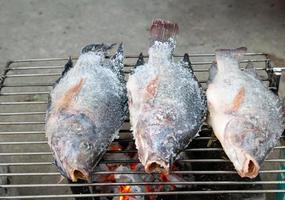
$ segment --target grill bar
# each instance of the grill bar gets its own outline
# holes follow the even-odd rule
[[[105,197],[126,196],[139,196],[160,195],[178,195],[203,194],[236,194],[245,193],[249,194],[268,193],[284,193],[285,191],[285,190],[273,190],[267,189],[269,190],[219,190],[213,191],[207,190],[202,192],[200,191],[184,191],[164,192],[151,192],[131,193],[122,193],[116,194],[112,193],[92,194],[76,194],[56,195],[34,195],[18,196],[0,197],[0,199],[30,199],[30,198],[34,199],[51,198],[60,198],[81,197]]]
[[[41,69],[63,69],[63,66],[37,66],[35,67],[18,67],[8,68],[12,71],[20,70],[24,70]],[[194,72],[208,72],[208,69],[195,69]],[[266,68],[262,67],[257,67],[256,70],[266,70]],[[125,65],[125,68],[131,68],[135,65]],[[129,73],[127,72],[130,72],[125,70],[124,72]],[[8,77],[8,76],[9,75],[5,76]]]
[[[35,59],[23,59],[15,60],[11,61],[11,63],[28,62],[36,62],[53,61],[66,61],[69,59],[67,58],[37,58]],[[189,56],[192,57],[211,57],[216,55],[213,53],[197,53],[193,54],[189,53]],[[265,53],[259,52],[261,53],[246,53],[245,56],[263,56],[267,57],[267,54]],[[125,59],[132,58],[138,58],[139,53],[136,55],[127,55],[126,54]],[[172,55],[175,57],[183,57],[183,55],[174,55],[176,54]],[[79,57],[75,56],[71,58],[74,60],[77,60],[78,58]],[[147,58],[147,53],[144,53],[144,57]]]
[[[51,152],[22,152],[16,153],[11,152],[7,153],[0,153],[0,156],[20,156],[43,155],[50,155],[53,153]],[[186,149],[185,152],[189,152],[196,151],[194,152],[209,151],[223,151],[223,149],[221,148],[192,148],[190,149]],[[138,151],[134,149],[132,150],[107,150],[106,154],[107,153],[135,153]],[[285,149],[285,146],[278,146],[273,149]]]
[[[0,145],[23,145],[28,144],[26,145],[35,144],[47,144],[47,141],[18,141],[12,142],[14,141],[11,141],[7,142],[0,142]],[[221,148],[194,148],[190,149],[186,149],[186,151],[220,151],[223,149]],[[20,132],[22,134],[44,134],[44,132],[38,131],[33,131],[29,132]],[[0,132],[0,135],[13,134],[18,134],[19,132]],[[210,137],[203,137],[199,138],[195,138],[192,140],[207,140],[212,138]],[[131,139],[126,139],[122,140],[118,139],[113,142],[126,141],[134,141]],[[277,146],[273,148],[276,149],[285,149],[285,146]],[[130,153],[133,151],[127,150],[125,150],[120,152],[124,153]],[[117,151],[113,151],[113,153],[115,152]]]
[[[26,105],[33,104],[31,105],[38,104],[47,104],[47,102],[45,101],[29,101],[25,102],[0,102],[0,105]],[[2,94],[1,92],[0,97]]]
[[[1,93],[0,96],[6,96],[21,95],[41,95],[39,94],[47,95],[50,93],[46,91],[42,92],[15,92]]]
[[[15,113],[0,113],[0,116],[8,116],[23,115],[43,115],[47,113],[45,112],[19,112]]]
[[[27,83],[23,84],[19,85],[21,84],[6,84],[2,86],[7,88],[8,87],[12,88],[10,87],[50,87],[54,85],[50,83],[39,83],[41,84],[37,83]]]
[[[20,67],[11,67],[8,69],[13,70],[26,70],[41,69],[63,69],[63,66],[59,65],[55,66],[36,66]]]
[[[17,135],[20,134],[18,135],[25,134],[43,134],[46,132],[42,131],[20,131],[16,132],[0,132],[0,135]]]
[[[53,176],[62,175],[58,172],[41,172],[37,173],[33,172],[28,172],[30,173],[0,173],[0,176]],[[237,172],[235,171],[194,171],[190,170],[188,171],[171,171],[171,174],[237,174]],[[129,172],[123,172],[105,171],[100,171],[96,172],[93,172],[93,175],[100,175],[119,174],[137,174],[148,175],[147,173],[143,171]],[[263,170],[259,172],[261,173],[259,174],[267,174],[284,173],[285,171],[285,170]],[[156,174],[158,173],[154,173],[152,174]]]
[[[243,181],[217,181],[213,182],[207,181],[190,181],[188,182],[130,182],[110,183],[106,184],[106,183],[90,183],[79,184],[81,183],[73,184],[31,184],[11,185],[0,185],[0,187],[7,188],[17,188],[26,187],[24,188],[33,187],[68,187],[75,186],[73,187],[92,186],[109,186],[107,187],[126,185],[132,186],[139,185],[217,185],[229,185],[227,184],[234,185],[250,185],[261,184],[265,185],[278,184],[285,184],[285,181],[253,181],[249,182]]]
[[[183,160],[181,159],[176,161],[181,162],[189,162],[193,163],[196,162],[200,163],[211,162],[217,163],[224,162],[230,162],[230,160],[226,159],[185,159]],[[52,162],[21,162],[17,163],[0,163],[0,166],[17,166],[38,165],[51,165],[54,163]],[[99,163],[104,164],[122,164],[135,163],[139,163],[139,160],[123,160],[117,159],[119,160],[103,160]],[[264,161],[264,162],[277,163],[282,162],[280,163],[285,162],[285,159],[269,159]]]
[[[24,145],[39,144],[47,144],[47,141],[24,141],[24,142],[22,141],[20,142],[0,142],[0,145]]]
[[[52,58],[50,59],[39,59],[19,60],[13,61],[7,66],[7,70],[13,73],[5,73],[4,79],[10,79],[7,83],[1,83],[1,88],[6,87],[4,93],[0,92],[0,96],[8,96],[10,100],[0,102],[0,106],[13,105],[40,105],[47,104],[46,95],[50,93],[44,88],[40,91],[34,87],[47,87],[52,86],[52,82],[42,83],[32,83],[28,82],[22,84],[11,82],[15,80],[24,80],[24,78],[39,78],[43,77],[52,79],[61,74],[58,70],[63,70],[63,65],[54,61],[66,61],[68,58]],[[10,150],[7,152],[1,152],[0,156],[13,157],[7,162],[0,163],[0,166],[12,167],[12,173],[0,173],[0,177],[12,177],[46,176],[51,177],[60,175],[59,171],[52,172],[24,172],[29,170],[25,170],[31,166],[48,168],[52,166],[51,157],[52,153],[48,151],[32,149],[31,151],[28,145],[42,145],[48,142],[39,138],[34,141],[25,141],[18,139],[18,141],[6,141],[0,142],[0,145],[25,145],[23,151],[13,152]],[[25,129],[18,131],[19,127],[13,125],[30,125],[28,127],[35,125],[43,125],[45,122],[36,119],[28,120],[28,117],[43,116],[47,113],[41,107],[41,110],[32,111],[32,110],[13,112],[8,111],[0,113],[0,117],[4,117],[9,116],[9,121],[0,122],[0,125],[11,126],[11,130],[7,131],[0,131],[0,135],[17,136],[24,136],[28,134],[42,134],[36,136],[39,137],[45,134],[44,130],[34,130],[30,131]],[[114,187],[122,185],[213,185],[266,185],[270,186],[285,184],[284,180],[243,181],[219,180],[208,181],[204,180],[200,181],[158,182],[108,183],[108,187]],[[145,195],[169,195],[192,194],[213,194],[248,193],[278,193],[285,192],[284,190],[267,189],[261,190],[248,190],[236,189],[227,190],[223,186],[220,189],[212,190],[160,192],[151,193],[147,192],[137,193],[131,193],[130,196]],[[99,194],[62,194],[60,192],[52,194],[0,197],[0,199],[33,199],[54,198],[87,197],[120,196],[120,194],[107,193]],[[67,184],[45,184],[40,182],[35,184],[20,184],[0,185],[0,188],[21,188],[68,187],[101,186],[107,186],[106,183],[93,183],[89,184],[85,183]],[[262,53],[248,53],[247,56],[263,56],[264,59],[259,59],[251,58],[243,60],[242,63],[246,63],[250,61],[256,63],[257,71],[271,72],[272,68],[266,54]],[[181,170],[171,171],[172,174],[222,175],[230,174],[237,175],[235,170],[219,170],[208,171],[204,171],[199,168],[196,170]],[[201,159],[194,157],[196,159],[182,159],[177,162],[202,163],[217,165],[231,165],[230,160],[212,157],[205,159]],[[213,147],[209,148],[203,147],[191,147],[185,151],[195,154],[215,152],[218,153],[222,151],[222,147]],[[201,65],[210,65],[212,61],[196,60],[191,63],[194,67],[194,72],[208,73],[208,68]],[[106,157],[106,160],[102,159],[101,163],[110,164],[125,164],[138,163],[138,160],[122,160]],[[96,171],[93,175],[127,174],[135,174],[148,175],[143,171],[120,172],[110,171]],[[45,100],[28,101],[18,100],[18,95],[44,95]],[[279,175],[285,173],[285,169],[280,169],[268,168],[271,170],[261,170],[259,174],[269,174],[273,176]],[[205,131],[212,131],[205,126],[202,130],[202,137],[194,138],[195,142],[199,140],[204,143],[213,138],[208,135],[204,136]],[[137,56],[130,55],[125,57],[134,59],[125,65],[125,73],[128,73],[133,65],[136,61]],[[274,163],[278,165],[284,163],[285,159],[281,158],[265,160],[270,165]],[[107,151],[108,155],[115,153],[134,153],[138,150],[132,149],[123,151],[111,150]],[[31,156],[35,157],[34,162],[26,162],[19,161],[15,158],[29,158],[26,156]],[[216,54],[190,54],[190,57],[212,57]],[[263,81],[269,81],[269,89],[275,89],[279,87],[273,84],[270,79],[264,77]],[[23,121],[11,121],[12,117],[17,117],[24,116]],[[127,139],[116,139],[115,141],[133,142],[132,138]],[[274,148],[277,150],[284,150],[285,146],[280,145]],[[23,89],[19,92],[13,92],[12,88]],[[119,132],[128,133],[132,131],[126,129]],[[34,90],[25,91],[25,87],[29,87]],[[22,62],[31,62],[21,67]],[[201,80],[200,83],[206,83],[208,80]],[[19,74],[14,74],[12,71],[18,71]],[[129,195],[124,192],[124,196]],[[19,63],[14,66],[13,63]],[[31,64],[35,62],[36,66]],[[45,64],[39,62],[47,62]],[[25,150],[26,146],[29,149]],[[184,57],[179,55],[177,57]],[[41,72],[40,70],[47,70]],[[49,72],[48,70],[54,70]]]
[[[36,122],[30,121],[32,122],[26,121],[25,122],[23,121],[21,122],[0,122],[0,125],[27,125],[28,124],[32,125],[37,124],[45,124],[45,122],[41,121],[40,122]]]
[[[6,75],[6,78],[11,78],[26,77],[34,77],[49,76],[58,76],[62,73],[46,73],[44,74],[18,74],[10,75]]]

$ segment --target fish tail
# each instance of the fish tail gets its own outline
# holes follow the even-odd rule
[[[219,49],[215,51],[216,55],[217,67],[219,69],[225,69],[235,67],[239,67],[238,60],[242,57],[243,57],[247,50],[247,48],[245,47],[239,47],[241,48],[231,49]]]
[[[150,28],[150,30],[151,38],[153,42],[155,41],[166,42],[169,38],[173,38],[178,34],[179,30],[179,28],[177,24],[169,21],[159,19],[155,19],[152,24]]]
[[[90,52],[90,51],[95,52],[103,52],[105,54],[108,50],[112,49],[112,47],[116,45],[116,43],[110,44],[112,45],[109,45],[102,43],[100,44],[90,44],[86,46],[83,49],[82,47],[81,54],[82,54]]]
[[[247,52],[247,48],[245,47],[238,47],[240,48],[232,49],[218,49],[214,52],[216,52],[216,57],[219,58],[227,58],[238,59],[242,57]]]

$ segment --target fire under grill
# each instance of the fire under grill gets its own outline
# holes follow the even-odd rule
[[[68,182],[66,179],[60,182],[60,175],[53,163],[53,158],[47,143],[44,130],[46,105],[50,88],[62,71],[67,58],[50,58],[46,59],[38,59],[16,60],[8,62],[0,78],[0,199],[92,199],[116,199],[120,200],[143,199],[239,199],[247,198],[270,199],[277,199],[285,193],[285,152],[284,134],[281,138],[280,142],[263,164],[258,177],[254,179],[240,178],[223,151],[218,141],[214,139],[212,130],[205,124],[197,137],[193,139],[190,145],[183,154],[173,165],[170,175],[154,174],[146,174],[140,165],[136,155],[136,150],[131,135],[129,121],[126,121],[120,131],[120,138],[116,139],[102,159],[99,166],[94,171],[94,183],[79,182],[75,183]],[[245,66],[248,62],[252,62],[266,85],[273,91],[278,93],[280,77],[282,73],[282,68],[273,67],[266,54],[260,53],[246,53],[245,60],[241,60],[241,67]],[[208,69],[214,58],[214,54],[189,54],[195,72],[203,87],[207,88]],[[128,74],[136,61],[138,56],[126,56],[124,73]],[[178,55],[174,58],[178,60],[183,57]],[[93,193],[89,191],[91,185]]]

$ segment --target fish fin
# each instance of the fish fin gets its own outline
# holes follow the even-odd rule
[[[148,99],[152,99],[156,96],[158,87],[160,80],[159,82],[159,78],[157,75],[154,79],[149,82],[146,88],[145,93],[145,98]]]
[[[137,61],[130,73],[131,74],[133,74],[137,66],[140,66],[145,64],[143,53],[140,53]]]
[[[244,99],[245,95],[245,88],[243,87],[241,87],[238,92],[235,96],[230,107],[227,112],[227,113],[231,113],[237,111],[242,103]]]
[[[209,69],[209,71],[208,84],[212,83],[217,73],[217,63],[214,61],[211,65]]]
[[[122,70],[123,65],[124,55],[123,43],[121,42],[118,47],[116,54],[114,54],[111,58],[112,62],[116,65],[114,66],[118,66],[120,71],[121,70]]]
[[[182,63],[182,66],[189,70],[191,72],[193,79],[197,82],[201,92],[200,94],[202,98],[202,103],[203,105],[207,105],[207,103],[206,96],[205,96],[203,88],[201,84],[196,76],[192,67],[192,65],[188,54],[186,53],[185,53],[181,63]],[[204,115],[203,113],[203,118],[205,117],[207,113],[207,109],[206,108]]]
[[[248,74],[259,80],[261,80],[261,78],[257,73],[256,69],[251,61],[249,61],[247,65],[245,67],[244,71]]]
[[[151,38],[153,42],[156,41],[165,42],[170,38],[174,38],[179,31],[179,28],[177,24],[172,22],[159,19],[155,19],[152,24],[150,28]]]
[[[116,54],[113,55],[110,60],[111,60],[112,64],[113,64],[113,68],[116,74],[118,74],[122,77],[124,77],[124,71],[123,73],[124,63],[123,65],[124,58],[124,54],[123,43],[121,42],[118,47]]]
[[[106,44],[103,43],[99,44],[92,44],[86,45],[83,49],[82,47],[81,54],[87,53],[91,51],[94,52],[104,52],[102,53],[106,54],[108,50],[112,49],[112,47],[116,45],[116,43],[110,44],[112,45],[108,45]]]
[[[189,70],[192,74],[193,72],[193,70],[192,65],[190,61],[189,55],[186,53],[185,53],[181,61],[182,66]]]
[[[135,67],[142,65],[146,64],[145,63],[143,55],[143,53],[140,53],[137,61],[135,65]]]
[[[56,105],[56,111],[60,111],[68,108],[73,102],[74,97],[79,93],[83,85],[84,80],[81,78],[79,82],[67,90],[59,100],[57,104]]]
[[[71,56],[69,56],[68,61],[65,65],[64,69],[61,75],[63,77],[73,66],[73,64]]]
[[[56,86],[65,75],[73,66],[73,64],[71,56],[70,55],[67,62],[64,66],[64,69],[61,74],[61,76],[57,79],[53,85],[53,88]]]

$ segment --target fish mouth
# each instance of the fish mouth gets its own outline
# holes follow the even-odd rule
[[[245,157],[246,157],[245,162],[244,162],[241,170],[238,170],[238,174],[242,177],[245,177],[254,178],[258,175],[260,167],[258,163],[257,163],[255,159],[253,159],[250,155],[246,154]]]
[[[86,170],[80,169],[72,169],[70,173],[70,177],[72,181],[73,182],[77,182],[78,179],[89,181],[91,178],[90,172],[89,174]]]
[[[169,172],[169,163],[166,162],[162,160],[155,160],[151,161],[147,161],[147,162],[145,166],[145,171],[148,173],[158,172],[159,173],[164,173],[168,174]]]

